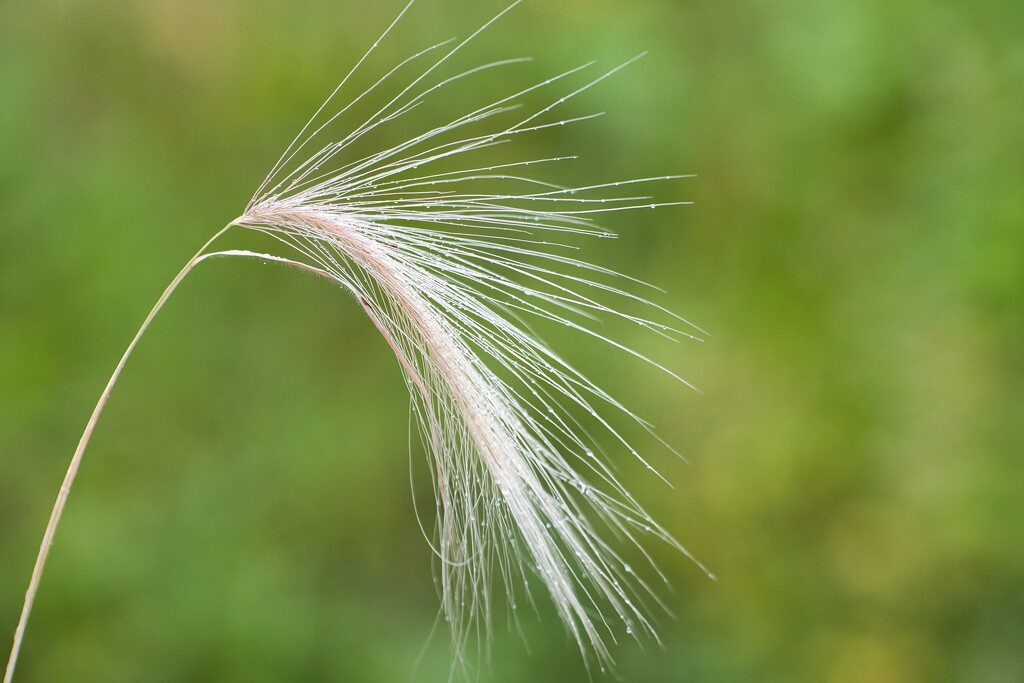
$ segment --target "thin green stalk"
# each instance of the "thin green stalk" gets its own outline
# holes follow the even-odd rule
[[[124,353],[109,379],[91,415],[72,458],[50,516],[40,547],[26,593],[20,618],[16,629],[12,648],[2,683],[12,683],[15,668],[26,628],[50,549],[70,492],[92,434],[119,377],[133,351],[155,317],[184,278],[204,257],[205,250],[234,224],[228,224],[210,239],[188,262],[169,284],[149,313]]]

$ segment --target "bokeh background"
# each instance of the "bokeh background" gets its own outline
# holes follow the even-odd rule
[[[604,118],[524,142],[538,154],[581,153],[585,160],[555,174],[572,183],[691,171],[700,177],[661,187],[658,198],[695,205],[609,218],[621,240],[588,245],[590,258],[662,285],[656,299],[712,332],[706,343],[671,344],[627,328],[608,328],[697,384],[700,395],[641,365],[553,330],[550,341],[654,424],[690,460],[687,465],[639,438],[674,487],[669,489],[622,453],[615,458],[640,501],[720,577],[715,583],[672,550],[650,544],[673,587],[663,591],[675,617],[659,617],[664,647],[626,642],[614,650],[625,681],[1024,681],[1024,124],[1024,4],[1004,1],[683,2],[546,0],[525,2],[469,50],[461,66],[511,56],[535,57],[515,78],[538,78],[594,58],[609,68],[645,49],[650,56],[572,104],[567,113],[610,112]],[[139,347],[100,425],[61,528],[23,651],[18,681],[444,681],[451,665],[446,634],[429,637],[438,612],[429,551],[415,520],[407,466],[407,397],[391,353],[351,300],[312,278],[251,263],[218,262],[193,273]],[[87,414],[125,344],[163,286],[210,233],[238,214],[282,146],[399,10],[401,2],[201,0],[13,0],[0,6],[0,632],[12,631],[45,518]],[[543,598],[513,629],[502,618],[480,681],[587,681],[581,658]],[[503,7],[499,3],[422,0],[357,84],[427,43],[469,32]],[[454,98],[431,106],[455,116],[466,108]]]

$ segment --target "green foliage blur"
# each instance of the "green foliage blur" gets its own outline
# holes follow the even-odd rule
[[[653,424],[689,461],[678,460],[641,432],[632,436],[675,487],[667,487],[624,453],[612,452],[625,481],[655,516],[720,577],[713,583],[688,560],[656,542],[648,545],[672,584],[660,590],[674,616],[657,615],[663,646],[624,638],[614,651],[624,681],[897,682],[1024,680],[1024,45],[1024,4],[1017,2],[727,2],[528,0],[467,50],[461,65],[532,55],[521,78],[538,80],[593,58],[608,68],[648,49],[648,57],[571,104],[568,114],[608,111],[608,116],[523,142],[534,155],[582,154],[554,177],[579,184],[678,172],[699,177],[660,186],[657,199],[695,205],[609,217],[621,239],[586,244],[588,258],[659,285],[653,298],[711,331],[707,341],[676,344],[609,322],[607,330],[691,380],[703,393],[565,331],[545,331],[552,344]],[[408,400],[394,357],[350,298],[312,278],[253,262],[208,263],[191,275],[138,348],[97,431],[52,553],[16,680],[95,682],[446,681],[451,667],[448,636],[438,618],[433,561],[416,520],[409,479]],[[79,433],[114,363],[162,288],[207,236],[238,214],[284,145],[400,9],[402,2],[247,0],[6,0],[0,7],[0,631],[13,632],[40,534]],[[580,655],[539,591],[536,612],[520,606],[517,626],[501,607],[490,654],[476,681],[558,683],[590,680]],[[504,6],[499,3],[422,0],[356,79],[351,93],[421,46],[471,31]],[[457,98],[435,105],[454,117],[467,109]],[[377,141],[394,145],[412,121]]]

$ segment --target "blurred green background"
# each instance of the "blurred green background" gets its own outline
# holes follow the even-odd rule
[[[695,201],[694,206],[608,218],[621,240],[590,245],[589,257],[666,288],[656,299],[711,331],[708,343],[669,344],[631,329],[608,328],[694,382],[704,394],[564,333],[550,341],[646,418],[691,461],[686,465],[639,438],[675,490],[618,453],[624,479],[653,513],[720,577],[712,583],[685,558],[651,543],[673,586],[664,594],[676,618],[659,618],[664,646],[623,644],[614,651],[626,681],[1024,681],[1024,117],[1024,4],[1012,2],[717,2],[537,0],[521,5],[466,53],[462,66],[510,56],[533,56],[526,75],[539,78],[596,57],[607,68],[647,49],[649,57],[569,106],[570,115],[606,109],[609,116],[534,139],[531,153],[585,155],[555,176],[580,183],[691,171],[700,177],[660,188],[659,199]],[[450,669],[448,636],[429,637],[438,610],[429,551],[416,524],[407,471],[407,397],[393,356],[351,300],[312,278],[249,263],[218,262],[195,271],[166,309],[132,360],[95,436],[54,549],[24,649],[17,681],[444,681]],[[0,9],[0,632],[13,631],[39,536],[80,430],[120,352],[167,281],[210,233],[238,214],[284,144],[396,13],[402,3],[172,0],[9,0]],[[587,681],[579,654],[542,598],[539,617],[524,615],[520,635],[500,618],[485,681]],[[503,7],[500,3],[422,0],[357,84],[429,42],[467,33]],[[440,111],[460,115],[465,105],[441,101]]]

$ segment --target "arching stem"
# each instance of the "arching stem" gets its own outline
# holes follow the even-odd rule
[[[109,379],[91,415],[72,458],[47,524],[26,593],[20,618],[16,629],[12,648],[2,683],[11,683],[26,628],[50,549],[70,492],[92,434],[114,387],[131,354],[155,317],[184,278],[199,263],[204,259],[206,249],[231,227],[233,223],[224,227],[197,252],[174,278],[154,305],[124,353]]]

